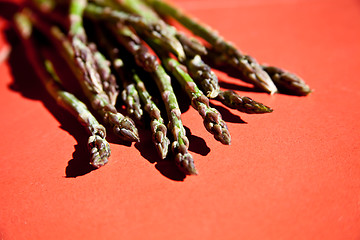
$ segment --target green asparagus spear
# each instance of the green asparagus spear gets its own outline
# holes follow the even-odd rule
[[[269,113],[273,111],[272,109],[266,106],[261,103],[255,101],[248,97],[244,96],[239,96],[238,94],[231,90],[226,90],[228,91],[220,91],[219,94],[216,99],[223,103],[225,105],[233,109],[237,109],[239,111],[251,114],[256,113]]]
[[[169,57],[163,56],[161,58],[163,64],[168,71],[172,73],[186,92],[191,101],[193,108],[197,110],[203,119],[204,126],[208,131],[214,135],[214,138],[224,144],[228,145],[231,143],[231,139],[230,134],[226,125],[225,121],[223,121],[220,113],[216,109],[209,106],[209,100],[201,91],[197,86],[190,76],[183,70],[183,66],[177,61],[174,59]]]
[[[165,104],[169,121],[168,129],[170,130],[174,139],[171,145],[171,149],[175,156],[175,162],[179,168],[181,170],[187,175],[198,175],[195,167],[193,158],[189,152],[188,153],[189,141],[186,136],[186,132],[183,126],[181,119],[181,113],[175,94],[171,85],[171,78],[167,74],[164,69],[160,64],[156,70],[153,74],[155,81],[161,93],[162,99]]]
[[[94,82],[97,82],[96,78],[99,78],[94,70],[94,64],[92,59],[89,50],[83,42],[77,38],[73,38],[73,43],[75,54],[75,63],[77,67],[82,74],[81,84],[85,93],[91,101],[93,108],[102,116],[104,121],[112,126],[114,133],[125,140],[135,141],[139,141],[138,131],[133,121],[129,118],[125,116],[118,112],[114,106],[110,104],[109,98],[103,90],[95,88],[92,86]]]
[[[110,147],[108,143],[105,139],[106,135],[106,131],[104,127],[98,123],[96,119],[87,108],[86,105],[79,100],[72,94],[64,90],[61,81],[53,68],[52,63],[48,60],[44,60],[41,66],[39,56],[35,50],[35,45],[31,39],[32,29],[31,21],[22,12],[15,15],[14,20],[15,26],[21,38],[26,50],[26,54],[28,58],[33,65],[36,72],[40,78],[47,91],[54,99],[61,106],[77,118],[87,131],[90,136],[88,140],[88,146],[91,156],[90,164],[98,168],[106,164],[110,155]]]
[[[125,56],[118,47],[116,47],[110,39],[106,38],[104,32],[97,28],[97,34],[99,37],[99,43],[107,52],[113,64],[114,69],[116,70],[123,84],[124,90],[122,94],[123,95],[123,99],[127,106],[128,112],[133,113],[138,120],[142,115],[141,105],[138,98],[139,96],[143,103],[144,109],[149,115],[151,119],[150,123],[152,134],[152,138],[160,157],[163,159],[166,158],[170,141],[167,137],[167,129],[161,116],[160,111],[153,101],[151,96],[147,91],[144,84],[134,67],[130,64],[131,60],[125,61]],[[134,36],[126,34],[130,38],[128,39],[134,40]],[[138,46],[141,42],[135,41]],[[130,41],[126,41],[123,43],[130,43]],[[139,65],[143,66],[143,64],[138,62]],[[138,47],[134,44],[135,49]],[[132,89],[135,85],[136,89]],[[155,58],[153,63],[156,63]],[[151,67],[150,71],[152,71]]]
[[[137,0],[114,1],[92,0],[96,3],[101,6],[97,6],[90,3],[86,9],[86,16],[94,18],[109,19],[126,24],[130,24],[139,35],[143,35],[151,38],[178,57],[180,59],[185,60],[185,53],[180,43],[177,39],[174,32],[170,28],[164,21],[157,17],[155,13],[148,7]],[[128,15],[124,10],[131,14],[139,15],[137,16]]]
[[[31,12],[27,12],[27,14],[36,27],[46,36],[47,36],[65,60],[79,82],[93,109],[102,117],[102,121],[111,127],[115,135],[127,141],[139,141],[138,131],[133,121],[120,113],[110,103],[109,97],[107,95],[103,90],[101,80],[95,66],[91,51],[77,36],[73,37],[71,44],[68,38],[55,26],[49,26],[35,15]]]
[[[128,27],[121,24],[117,24],[115,25],[109,25],[111,30],[117,38],[118,42],[126,48],[134,57],[137,64],[147,71],[154,71],[157,65],[156,58],[153,54],[149,53],[148,48],[143,45],[141,39],[135,33],[131,31]]]
[[[124,116],[118,112],[114,106],[110,104],[110,100],[103,90],[100,77],[96,69],[96,64],[92,52],[86,44],[86,34],[82,22],[83,14],[87,4],[87,0],[71,0],[69,13],[70,21],[70,27],[69,34],[72,39],[72,45],[74,52],[74,63],[82,74],[81,73],[81,78],[78,78],[84,92],[91,100],[93,108],[102,116],[105,122],[110,123],[113,129],[114,133],[125,140],[139,141],[138,133],[134,123],[130,118]]]
[[[186,60],[185,63],[189,74],[205,94],[207,97],[212,98],[216,98],[219,93],[220,89],[217,76],[216,75],[212,70],[209,65],[206,64],[202,59],[200,55],[195,55],[195,56]]]
[[[187,57],[192,57],[196,55],[206,55],[207,53],[206,47],[199,41],[195,38],[194,37],[190,37],[184,33],[175,29],[176,33],[175,35],[182,45],[184,50]]]
[[[97,70],[99,74],[104,92],[108,95],[110,103],[114,106],[115,106],[119,92],[119,87],[117,84],[115,76],[112,73],[110,67],[110,63],[102,53],[98,51],[96,45],[94,44],[89,44],[89,47],[92,52]]]
[[[126,107],[128,115],[138,121],[142,119],[143,111],[141,107],[140,98],[135,86],[134,82],[130,80],[128,76],[126,76],[126,68],[124,64],[124,60],[121,55],[119,48],[106,36],[104,36],[108,34],[98,25],[96,25],[96,31],[98,39],[99,44],[106,52],[112,64],[113,69],[115,69],[116,73],[122,84],[123,88],[121,95],[123,101]]]
[[[135,69],[132,69],[131,71],[133,75],[133,79],[136,83],[136,87],[143,103],[145,111],[150,115],[151,121],[150,123],[152,135],[152,139],[160,156],[162,159],[166,158],[170,141],[167,137],[167,129],[161,116],[160,110],[154,102],[151,96],[147,90],[146,90],[144,82],[143,82]]]
[[[197,39],[186,36],[183,32],[178,31],[176,35],[183,47],[187,58],[183,63],[186,65],[189,74],[199,87],[203,91],[207,97],[211,98],[215,98],[218,94],[220,88],[216,74],[212,70],[202,59],[201,56],[207,54],[207,51],[203,44],[198,41]]]
[[[208,42],[219,57],[218,61],[222,61],[225,64],[229,64],[237,69],[242,80],[253,84],[263,90],[272,94],[278,90],[266,72],[264,72],[255,59],[243,54],[231,43],[222,38],[219,34],[208,26],[202,23],[200,23],[196,20],[185,14],[177,8],[169,4],[162,0],[143,0],[154,8],[158,12],[162,15],[171,17],[175,19],[195,34],[201,37]]]
[[[155,66],[154,70],[150,71],[150,73],[155,81],[158,88],[161,94],[164,103],[166,108],[169,123],[168,124],[168,128],[171,133],[173,137],[173,141],[171,145],[171,149],[175,157],[175,162],[181,171],[182,171],[187,175],[196,175],[197,173],[192,156],[188,151],[189,143],[186,133],[181,120],[181,112],[173,89],[171,83],[171,78],[167,74],[161,65],[157,62],[157,58],[155,56],[152,58],[148,58],[151,59],[153,63],[147,63],[150,65]],[[132,45],[132,48],[136,49],[139,48],[143,48],[144,46],[142,42],[137,40],[133,41],[129,40],[138,38],[133,32],[128,39],[129,41],[121,41],[125,48],[130,49],[127,45]],[[116,34],[120,36],[124,33],[121,31],[117,31]],[[136,62],[139,67],[144,67],[137,60]]]
[[[280,68],[278,67],[262,65],[262,67],[269,75],[279,90],[280,92],[297,95],[300,96],[305,96],[312,92],[312,91],[309,86],[305,83],[303,79],[296,75]]]

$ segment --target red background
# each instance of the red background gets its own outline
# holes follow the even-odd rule
[[[220,75],[223,87],[231,87],[239,92],[272,107],[274,113],[261,115],[242,114],[232,110],[220,109],[232,134],[232,146],[224,146],[214,140],[203,128],[201,119],[192,108],[183,113],[183,124],[191,130],[190,147],[200,175],[183,179],[166,163],[153,163],[155,154],[148,134],[142,134],[142,144],[127,146],[111,142],[112,154],[109,164],[98,170],[90,172],[81,169],[87,156],[85,146],[80,142],[85,140],[82,130],[72,118],[55,105],[42,89],[18,47],[14,47],[8,59],[0,63],[0,109],[1,113],[0,124],[0,239],[360,239],[360,139],[359,135],[360,65],[360,0],[173,0],[177,5],[219,31],[223,36],[260,61],[283,67],[299,74],[315,90],[310,96],[301,97],[245,91],[242,82]],[[1,0],[0,5],[1,19],[0,50],[5,52],[15,39],[5,34],[12,7]]]

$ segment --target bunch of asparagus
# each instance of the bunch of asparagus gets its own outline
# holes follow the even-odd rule
[[[174,87],[181,86],[192,106],[202,117],[205,128],[222,144],[229,145],[231,141],[230,133],[219,111],[209,105],[210,100],[219,102],[230,108],[247,113],[271,113],[272,109],[248,97],[240,96],[232,90],[222,90],[213,68],[220,69],[268,93],[284,92],[296,95],[306,95],[312,92],[302,79],[295,75],[277,67],[261,65],[252,57],[244,54],[231,43],[222,38],[216,31],[182,12],[177,8],[162,0],[33,0],[26,2],[14,19],[14,25],[22,40],[28,57],[47,90],[59,104],[70,112],[82,123],[89,135],[88,144],[91,155],[90,164],[98,168],[107,163],[110,155],[110,147],[106,139],[106,131],[110,131],[123,140],[131,142],[140,142],[138,129],[146,119],[150,119],[149,127],[151,130],[153,142],[161,159],[169,158],[173,160],[182,172],[187,175],[196,175],[197,173],[192,155],[188,152],[189,142],[181,118],[179,103],[184,96],[175,93]],[[44,37],[59,56],[64,59],[85,96],[84,103],[68,89],[66,89],[57,72],[56,65],[42,50]],[[171,18],[181,24],[193,34],[183,32],[170,23]],[[126,108],[126,114],[121,113],[122,106]],[[158,90],[151,89],[154,84]],[[41,34],[42,41],[38,40]]]

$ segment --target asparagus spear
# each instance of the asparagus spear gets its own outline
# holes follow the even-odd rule
[[[231,90],[226,90],[228,91],[220,91],[219,94],[216,99],[223,103],[225,105],[233,109],[237,109],[239,111],[251,114],[256,113],[269,113],[273,111],[272,109],[266,106],[261,103],[255,101],[248,97],[244,96],[239,96],[238,94]]]
[[[122,81],[124,88],[123,94],[123,99],[129,110],[131,114],[133,111],[139,120],[142,115],[141,105],[138,98],[140,98],[144,105],[144,109],[149,115],[151,119],[150,123],[152,134],[152,139],[159,155],[162,159],[166,158],[170,141],[167,137],[167,129],[161,116],[159,109],[153,101],[151,95],[147,91],[143,82],[134,67],[130,64],[125,64],[125,58],[124,54],[122,54],[120,49],[113,44],[113,42],[106,38],[104,32],[97,27],[100,44],[107,52],[112,62],[114,67]],[[127,36],[132,40],[134,40],[134,36]],[[136,86],[136,90],[132,88]],[[135,42],[139,45],[138,41]],[[128,40],[127,43],[131,43]],[[142,63],[138,64],[142,66]]]
[[[96,45],[94,44],[89,44],[89,47],[92,52],[94,58],[95,64],[97,71],[99,74],[104,92],[108,95],[110,103],[114,106],[115,106],[119,92],[119,87],[117,84],[115,76],[112,73],[110,67],[110,63],[102,53],[98,51]]]
[[[129,118],[119,113],[113,105],[111,105],[108,97],[105,92],[101,88],[97,89],[94,83],[96,81],[97,75],[95,71],[93,71],[93,61],[91,57],[91,53],[84,43],[77,38],[73,38],[73,44],[75,52],[75,63],[77,67],[82,74],[81,84],[85,93],[91,101],[93,108],[102,116],[104,121],[112,126],[114,133],[121,138],[125,140],[132,141],[139,141],[138,131],[133,121]]]
[[[180,42],[176,39],[175,34],[165,22],[157,17],[155,13],[149,8],[137,0],[114,1],[92,0],[100,6],[89,4],[85,10],[88,17],[97,18],[108,20],[108,19],[125,24],[131,25],[139,35],[143,35],[151,38],[157,42],[180,59],[185,59],[185,54]],[[127,14],[124,10],[125,10],[132,15]]]
[[[269,75],[281,93],[282,92],[301,96],[305,96],[312,92],[312,91],[309,86],[305,83],[303,79],[296,75],[280,68],[278,67],[262,65],[262,67]]]
[[[220,88],[216,74],[211,70],[210,66],[205,63],[202,59],[200,55],[195,55],[194,57],[190,58],[188,58],[185,62],[189,74],[205,94],[207,97],[212,98],[216,98],[219,93],[220,89]]]
[[[96,62],[91,51],[86,44],[86,34],[82,22],[83,14],[87,4],[87,0],[71,0],[69,12],[70,18],[70,27],[69,34],[72,38],[72,44],[74,51],[75,63],[82,73],[82,78],[80,82],[83,88],[84,93],[89,97],[94,97],[98,98],[93,102],[93,108],[98,111],[106,123],[107,121],[113,128],[114,133],[126,140],[139,141],[138,133],[134,123],[130,118],[124,116],[118,112],[114,106],[110,104],[108,97],[103,90],[101,84],[99,87],[99,75],[96,69]]]
[[[175,19],[195,34],[201,37],[211,45],[216,54],[221,56],[218,61],[221,61],[225,64],[229,64],[237,69],[242,80],[253,84],[263,90],[272,94],[278,90],[267,73],[263,71],[259,64],[252,58],[242,53],[231,43],[227,41],[211,28],[202,23],[200,23],[196,20],[185,14],[177,8],[169,4],[162,0],[142,0],[151,6],[162,15],[171,17]]]
[[[141,39],[133,32],[126,26],[120,24],[113,25],[109,25],[111,30],[117,38],[118,42],[126,48],[134,57],[137,64],[147,71],[154,71],[157,65],[156,61],[156,57],[150,53],[149,54],[148,48],[143,45]]]
[[[99,44],[106,52],[112,64],[113,69],[115,69],[117,75],[121,81],[123,88],[121,95],[122,99],[125,104],[128,114],[134,119],[138,121],[142,118],[143,112],[141,106],[140,99],[137,89],[136,91],[135,83],[130,80],[128,76],[126,76],[126,72],[123,58],[121,57],[119,48],[109,39],[105,36],[106,32],[102,30],[98,24],[96,27],[96,31],[98,38]]]
[[[206,47],[199,41],[196,38],[187,36],[186,34],[180,31],[177,31],[175,28],[176,33],[175,35],[182,45],[184,50],[187,57],[192,57],[196,55],[206,55],[207,53]]]
[[[171,145],[171,149],[175,156],[175,162],[179,168],[181,170],[187,175],[198,175],[195,167],[193,158],[189,152],[188,153],[189,141],[186,136],[186,132],[183,126],[181,119],[181,113],[175,94],[171,85],[171,78],[167,74],[164,69],[160,64],[153,74],[156,83],[161,93],[162,99],[165,104],[169,121],[168,127],[171,132],[174,139]]]
[[[110,104],[109,98],[103,90],[101,80],[95,66],[91,51],[79,37],[74,36],[71,43],[68,39],[56,26],[49,26],[29,10],[27,14],[36,27],[46,35],[63,57],[74,74],[77,80],[81,86],[92,107],[101,117],[103,122],[111,127],[114,134],[126,141],[139,141],[138,131],[133,121],[127,117],[118,112],[115,107]]]
[[[44,60],[42,66],[40,63],[39,57],[35,49],[35,45],[31,39],[32,29],[31,21],[22,13],[17,13],[14,18],[15,26],[21,38],[26,50],[26,54],[28,58],[33,65],[36,72],[40,78],[47,91],[54,99],[58,104],[75,116],[84,127],[90,136],[88,139],[88,146],[91,156],[90,164],[98,168],[106,164],[110,155],[110,148],[109,144],[106,140],[106,130],[96,119],[87,108],[86,105],[79,100],[72,94],[64,89],[60,80],[53,67],[51,62],[48,60]]]
[[[207,54],[207,51],[203,44],[198,41],[197,39],[186,36],[183,32],[178,31],[176,35],[183,47],[187,58],[184,62],[187,68],[189,74],[193,79],[199,87],[205,94],[208,98],[215,98],[218,94],[220,88],[216,74],[212,70],[202,59],[201,56]]]
[[[184,89],[191,101],[193,108],[197,110],[203,119],[204,126],[208,131],[214,135],[214,138],[224,144],[229,145],[231,141],[230,134],[226,125],[225,121],[223,121],[220,113],[216,109],[209,106],[209,100],[201,91],[197,86],[190,76],[183,70],[183,66],[177,61],[174,59],[169,57],[163,56],[161,58],[164,65],[167,70],[172,73]]]
[[[168,151],[168,147],[171,141],[167,137],[167,129],[161,116],[160,110],[154,102],[151,96],[147,90],[146,90],[144,82],[143,82],[135,69],[131,70],[133,77],[134,82],[135,80],[137,90],[144,105],[144,109],[150,116],[151,120],[150,124],[152,133],[152,138],[158,152],[158,153],[162,159],[166,158]]]
[[[188,175],[196,175],[197,173],[194,163],[193,157],[191,155],[188,151],[189,143],[186,133],[181,120],[181,112],[173,89],[171,83],[171,78],[167,74],[162,66],[157,62],[157,58],[155,56],[152,58],[148,58],[152,60],[152,61],[149,65],[155,66],[154,70],[150,71],[150,73],[156,84],[159,90],[166,109],[169,123],[168,124],[168,128],[171,133],[173,137],[173,141],[171,145],[171,149],[175,157],[175,162],[181,171]],[[135,33],[131,33],[130,37],[128,37],[128,41],[121,41],[125,48],[130,50],[129,45],[136,49],[145,47],[141,41],[135,40],[139,38]],[[121,31],[117,31],[116,33],[120,38],[123,32]],[[143,65],[136,61],[136,63],[140,68]]]

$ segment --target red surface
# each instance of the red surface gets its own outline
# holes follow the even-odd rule
[[[286,68],[301,75],[315,91],[309,97],[300,97],[240,91],[242,83],[221,75],[221,79],[240,93],[273,107],[274,113],[263,115],[251,115],[222,111],[232,134],[232,146],[223,146],[214,140],[204,129],[197,113],[190,109],[183,114],[183,122],[191,130],[190,147],[200,175],[181,180],[166,164],[153,164],[154,152],[148,135],[143,135],[141,144],[136,147],[111,143],[112,156],[108,165],[98,170],[81,175],[77,168],[87,158],[83,144],[78,145],[78,141],[84,140],[83,133],[74,120],[56,107],[43,91],[19,51],[15,48],[8,61],[0,63],[0,98],[2,115],[0,119],[0,239],[348,239],[360,239],[360,153],[359,120],[360,80],[360,2],[356,0],[251,0],[173,0],[176,4],[216,29],[226,38],[259,60]],[[4,3],[0,1],[0,28],[5,29],[10,11],[5,11]],[[2,30],[0,37],[0,50],[10,44]],[[246,123],[241,124],[236,116],[240,116]],[[74,179],[65,176],[80,175]]]

